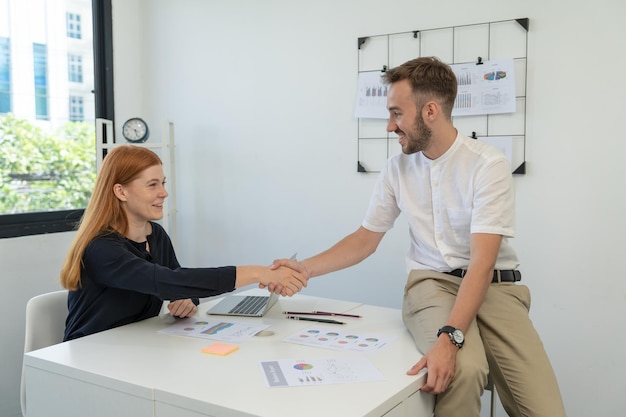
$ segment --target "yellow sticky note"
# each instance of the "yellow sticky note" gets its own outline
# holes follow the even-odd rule
[[[201,352],[211,354],[215,354],[224,356],[230,353],[239,349],[239,347],[235,345],[228,344],[217,342],[213,344],[206,347],[201,350]]]

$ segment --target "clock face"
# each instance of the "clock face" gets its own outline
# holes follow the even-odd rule
[[[145,121],[140,118],[131,118],[125,122],[123,126],[122,131],[124,137],[128,142],[135,143],[140,143],[144,142],[148,139],[149,135],[149,130],[147,125]]]

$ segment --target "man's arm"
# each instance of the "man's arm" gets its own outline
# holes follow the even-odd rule
[[[446,323],[441,323],[441,327],[446,324],[460,329],[465,333],[478,312],[493,276],[493,271],[502,239],[501,235],[479,233],[471,235],[470,246],[470,259],[467,272],[463,278],[454,305]],[[407,374],[414,375],[424,368],[428,368],[427,382],[420,390],[433,394],[438,394],[445,391],[454,376],[457,348],[450,340],[448,335],[444,333],[418,363],[409,370]]]
[[[275,260],[271,268],[286,266],[304,274],[308,278],[325,274],[355,265],[374,253],[380,242],[385,234],[385,232],[373,232],[361,226],[354,232],[344,238],[327,250],[300,262],[294,260],[284,259]],[[275,289],[270,287],[271,291]]]
[[[447,324],[459,328],[465,333],[475,317],[482,303],[487,290],[492,280],[495,263],[496,262],[502,239],[502,235],[479,233],[471,234],[470,247],[470,259],[467,272],[463,278],[457,296],[454,306],[450,314]]]

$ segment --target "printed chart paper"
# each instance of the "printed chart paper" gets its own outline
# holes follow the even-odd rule
[[[375,351],[384,347],[394,339],[386,336],[371,334],[361,334],[349,331],[341,330],[334,327],[326,326],[314,326],[300,331],[282,340],[284,342],[337,350],[364,351]]]
[[[513,138],[509,136],[493,136],[489,137],[479,137],[478,140],[488,143],[497,148],[505,155],[511,164],[513,164]]]
[[[159,331],[159,333],[193,337],[211,339],[229,342],[240,342],[248,339],[260,331],[269,327],[269,325],[262,325],[218,319],[201,319],[197,317],[191,317],[189,318],[177,320],[176,323],[169,327]]]
[[[315,359],[285,359],[260,363],[262,373],[265,378],[266,385],[270,387],[305,386],[363,382],[384,380],[382,374],[367,360],[363,358],[350,358],[332,359],[317,358]]]
[[[485,62],[479,65],[473,63],[450,65],[457,77],[457,95],[451,116],[483,115],[487,114],[514,113],[516,109],[515,76],[513,59],[499,59]]]
[[[387,91],[388,87],[384,85],[381,79],[382,71],[374,71],[372,72],[365,72],[359,73],[358,78],[357,96],[355,106],[354,115],[358,118],[365,118],[388,119],[389,115],[387,108]]]

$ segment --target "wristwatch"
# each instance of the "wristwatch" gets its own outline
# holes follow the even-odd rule
[[[463,347],[465,337],[463,333],[460,329],[450,326],[446,325],[439,329],[437,333],[437,338],[443,333],[447,333],[449,336],[453,344],[459,348]]]

